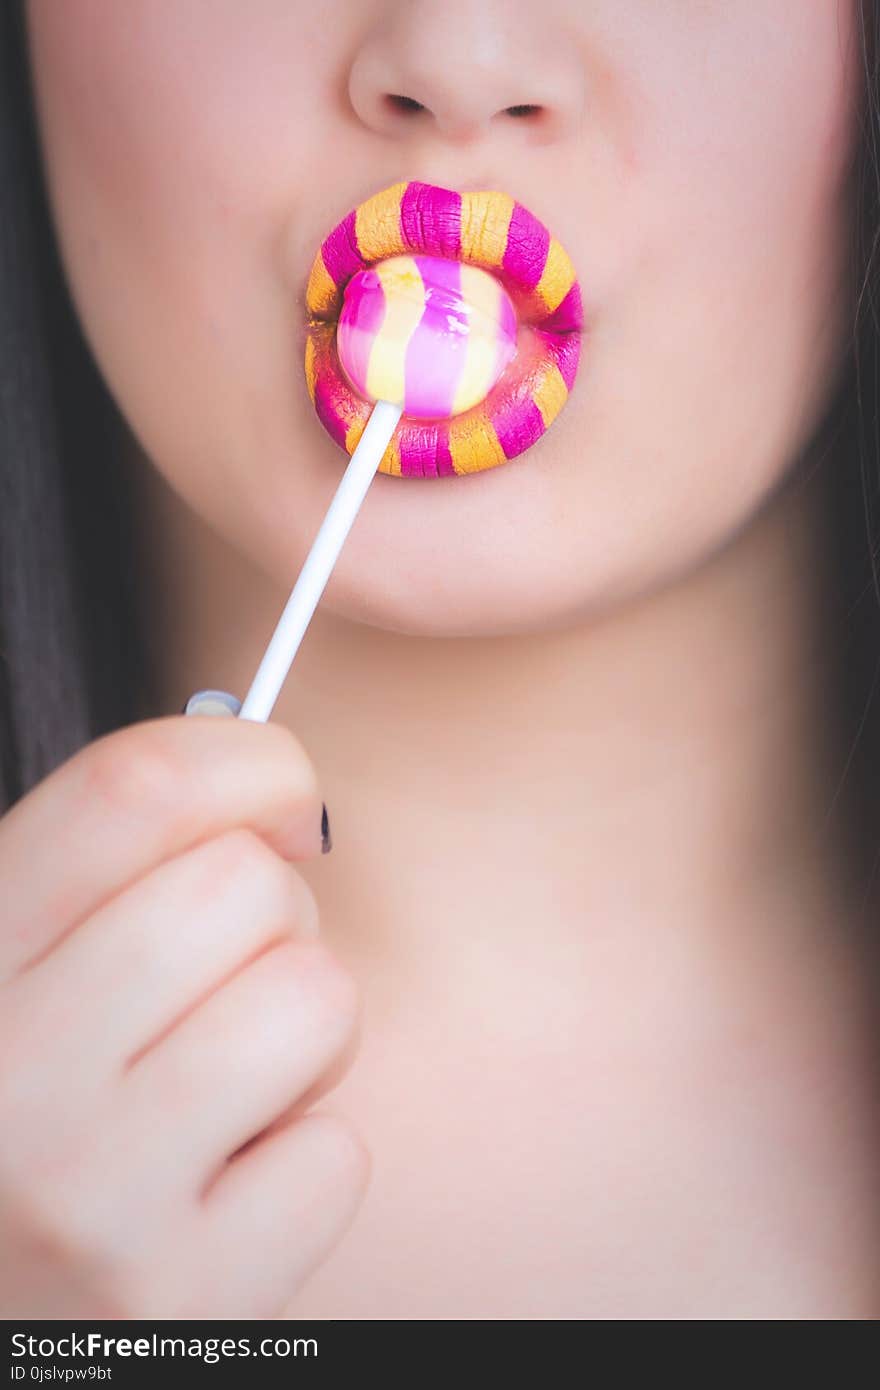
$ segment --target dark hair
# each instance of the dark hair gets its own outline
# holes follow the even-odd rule
[[[126,474],[119,461],[125,425],[96,368],[70,300],[55,241],[43,179],[29,78],[23,3],[0,3],[0,304],[0,809],[16,800],[69,755],[101,733],[131,722],[137,691],[148,691],[150,678],[140,626],[131,556],[134,539]]]
[[[58,254],[44,185],[30,83],[22,5],[5,0],[0,5],[0,183],[3,193],[0,251],[0,806],[10,805],[74,751],[101,734],[133,721],[136,706],[149,708],[152,682],[135,580],[136,543],[127,475],[119,460],[126,427],[99,374],[73,308]],[[806,455],[826,476],[830,567],[844,612],[834,673],[844,741],[839,794],[852,818],[852,839],[865,870],[866,897],[880,861],[880,583],[875,553],[880,537],[877,514],[880,477],[878,258],[880,231],[880,107],[874,28],[880,0],[858,6],[863,82],[859,136],[851,165],[852,205],[851,287],[854,319],[838,386]]]

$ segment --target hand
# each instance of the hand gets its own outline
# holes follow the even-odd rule
[[[99,739],[59,767],[0,819],[0,1210],[0,1317],[252,1318],[276,1315],[348,1226],[366,1186],[370,1160],[358,1136],[338,1117],[304,1110],[342,1075],[356,1044],[358,1008],[353,981],[319,941],[315,897],[292,863],[320,853],[321,800],[313,767],[294,735],[275,723],[178,716],[141,723]]]

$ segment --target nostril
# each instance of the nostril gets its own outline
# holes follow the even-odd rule
[[[427,109],[416,100],[403,95],[393,94],[386,94],[385,100],[388,105],[397,111],[406,112],[415,112]]]
[[[407,114],[415,114],[429,110],[426,106],[415,99],[402,94],[386,93],[383,98],[386,106],[396,113]],[[497,114],[502,115],[508,115],[515,118],[539,117],[544,115],[544,107],[538,104],[523,103],[509,106]]]

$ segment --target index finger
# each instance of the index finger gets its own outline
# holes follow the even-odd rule
[[[81,921],[134,880],[167,859],[234,827],[250,827],[287,860],[307,859],[320,853],[322,805],[314,766],[297,738],[283,725],[244,720],[171,716],[143,722],[103,736],[74,754],[13,806],[0,821],[0,881],[3,885],[4,921],[0,928],[0,976],[6,977],[34,962]]]

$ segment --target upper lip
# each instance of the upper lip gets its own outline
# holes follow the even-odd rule
[[[393,184],[352,210],[325,239],[315,257],[306,289],[306,310],[312,321],[332,322],[339,316],[345,284],[361,269],[389,257],[410,252],[443,256],[481,267],[498,276],[511,296],[522,321],[550,333],[581,332],[583,315],[579,285],[568,255],[542,222],[522,204],[499,190],[458,192],[422,182]]]

